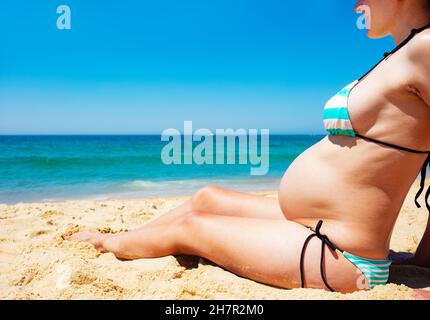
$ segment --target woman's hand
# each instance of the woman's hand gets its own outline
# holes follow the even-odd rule
[[[430,264],[428,261],[424,261],[418,257],[411,253],[390,251],[390,253],[389,257],[392,261],[393,266],[394,265],[410,265],[423,267],[430,268]]]

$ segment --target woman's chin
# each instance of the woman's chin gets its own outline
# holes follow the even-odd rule
[[[389,35],[389,34],[378,32],[374,30],[370,29],[369,30],[368,28],[367,33],[368,38],[373,39],[378,39],[383,38]]]
[[[379,37],[371,32],[369,30],[367,33],[367,37],[371,39],[378,39]]]

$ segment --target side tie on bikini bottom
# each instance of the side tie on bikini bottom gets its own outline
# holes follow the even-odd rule
[[[427,169],[430,165],[430,152],[424,163],[421,170],[421,174],[420,187],[415,197],[415,203],[418,208],[422,206],[418,203],[418,199],[423,191],[425,186],[426,178],[426,173]],[[430,205],[428,202],[428,200],[430,196],[430,186],[429,186],[425,194],[425,202],[427,209],[430,214]]]
[[[338,250],[342,252],[335,244],[331,242],[327,236],[320,233],[321,227],[324,221],[320,220],[316,227],[315,233],[308,236],[305,241],[302,250],[300,260],[301,287],[304,288],[304,257],[306,248],[310,240],[314,237],[318,237],[322,243],[321,250],[320,269],[321,277],[324,283],[329,290],[333,292],[335,291],[328,283],[326,278],[324,274],[324,262],[325,246],[327,246],[334,251]],[[310,227],[309,229],[313,231]]]

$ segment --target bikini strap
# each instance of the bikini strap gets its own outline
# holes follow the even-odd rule
[[[314,237],[316,237],[320,239],[322,243],[321,250],[320,267],[320,271],[321,277],[323,281],[326,286],[330,291],[334,292],[334,290],[328,283],[324,271],[324,267],[325,245],[326,245],[333,251],[339,250],[339,251],[343,252],[343,250],[339,249],[327,236],[320,233],[321,227],[324,221],[320,220],[317,225],[315,231],[310,227],[308,228],[315,233],[309,235],[306,239],[301,252],[300,261],[301,288],[305,288],[304,283],[305,282],[304,275],[304,259],[305,251],[310,240]]]
[[[423,192],[426,180],[426,175],[427,169],[430,165],[430,153],[429,153],[422,167],[421,172],[421,176],[420,187],[415,197],[415,203],[418,208],[421,208],[421,206],[418,202],[418,199],[422,193]],[[425,202],[427,209],[430,214],[430,206],[428,202],[428,201],[430,194],[430,185],[427,189],[425,196]]]
[[[391,51],[383,53],[383,58],[368,71],[361,77],[358,79],[358,83],[359,82],[364,78],[372,71],[383,61],[388,57],[393,54],[399,50],[405,45],[417,34],[429,28],[430,28],[430,23],[418,29],[412,29],[411,32],[408,37],[404,40]]]
[[[415,35],[429,28],[430,28],[430,23],[418,29],[412,29],[411,32],[408,37],[404,40],[391,51],[389,52],[384,53],[384,58],[396,52],[409,42]]]
[[[356,133],[355,136],[364,140],[365,140],[382,145],[396,149],[412,153],[419,154],[429,154],[430,152],[430,151],[424,151],[416,150],[405,147],[400,146],[393,144],[381,141],[371,138],[364,136],[360,134]]]

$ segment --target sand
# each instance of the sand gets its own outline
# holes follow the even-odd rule
[[[227,271],[207,260],[193,256],[170,256],[154,259],[142,259],[130,261],[120,261],[112,254],[100,254],[89,244],[66,241],[61,238],[78,230],[97,230],[105,232],[118,232],[136,228],[181,203],[187,197],[153,197],[144,199],[99,201],[85,200],[46,203],[31,203],[11,205],[0,204],[0,299],[287,299],[415,299],[416,296],[412,288],[425,288],[430,290],[430,269],[411,267],[392,267],[390,284],[369,291],[350,294],[331,293],[323,290],[305,289],[290,290],[277,288],[252,281],[238,276]],[[391,246],[393,250],[414,252],[426,225],[427,215],[425,208],[415,209],[412,199],[417,186],[414,186],[406,200],[394,232]],[[276,191],[260,192],[264,196],[276,197]]]

